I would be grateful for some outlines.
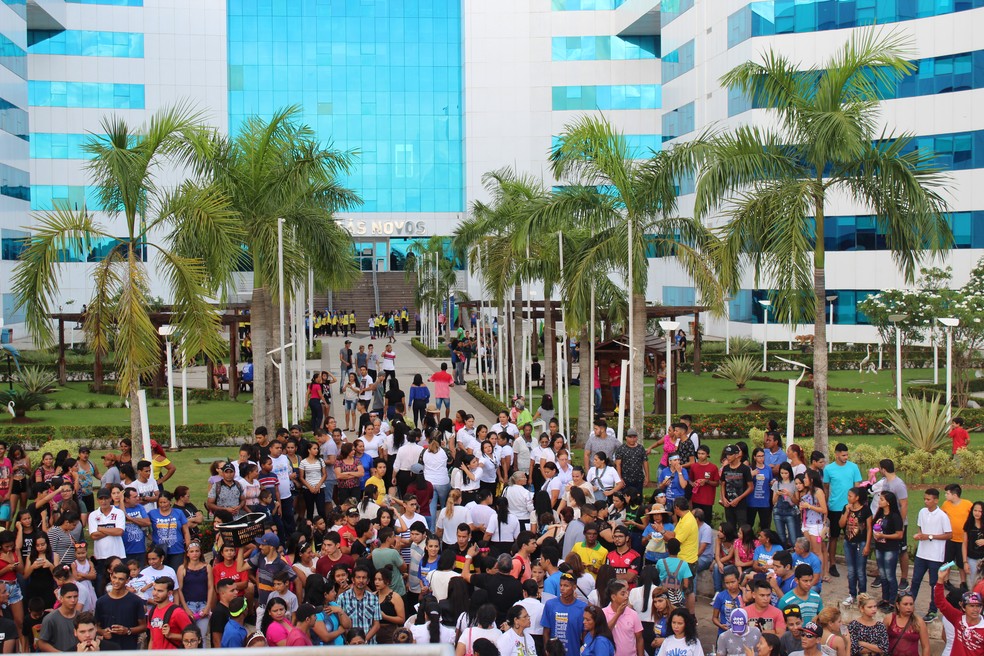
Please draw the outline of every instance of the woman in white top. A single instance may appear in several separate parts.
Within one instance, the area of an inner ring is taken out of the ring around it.
[[[412,429],[406,436],[403,444],[397,449],[393,467],[393,484],[397,487],[398,496],[402,499],[413,476],[411,469],[413,465],[418,464],[421,455],[424,450],[418,443],[420,432]]]
[[[494,453],[494,447],[490,441],[484,440],[481,444],[480,448],[481,452],[479,456],[481,471],[479,475],[480,487],[488,489],[494,494],[498,478],[498,462]]]
[[[571,495],[571,490],[578,487],[584,494],[586,499],[594,499],[594,489],[585,479],[584,469],[580,466],[574,466],[572,469],[572,481],[565,486],[563,495],[559,509],[560,510],[567,506],[573,506]],[[580,518],[580,508],[575,508],[575,518]]]
[[[587,475],[587,482],[593,487],[595,499],[608,503],[611,496],[624,487],[624,483],[619,476],[614,466],[609,463],[607,455],[602,450],[592,454],[593,465]]]
[[[522,530],[530,528],[531,522],[531,513],[533,509],[533,494],[526,488],[527,480],[526,472],[516,471],[509,477],[509,485],[504,489],[503,496],[508,502],[510,514],[516,517]]]
[[[557,467],[555,462],[548,462],[543,465],[542,472],[546,480],[540,491],[546,492],[550,499],[550,505],[551,509],[556,510],[559,504],[559,500],[562,489],[561,481],[557,476]]]
[[[475,455],[465,455],[462,459],[462,464],[451,473],[451,484],[452,488],[460,490],[462,494],[462,503],[466,504],[474,500],[476,491],[480,488],[479,473],[480,475],[480,461]]]
[[[532,635],[528,632],[531,623],[531,619],[527,609],[520,605],[515,605],[508,610],[506,617],[506,623],[510,628],[501,635],[497,643],[500,656],[527,656],[537,653],[535,642]]]
[[[412,625],[409,628],[414,637],[415,644],[449,644],[453,642],[455,633],[453,628],[446,627],[441,622],[441,614],[438,604],[431,602],[422,607],[418,615],[426,616],[426,622]]]
[[[436,437],[431,437],[422,457],[425,479],[432,484],[434,491],[431,499],[430,510],[430,518],[436,518],[438,508],[443,508],[446,502],[451,488],[448,470],[449,459],[447,453],[441,446],[440,440]],[[433,531],[435,526],[430,526]]]
[[[493,555],[508,553],[519,534],[521,529],[518,519],[510,513],[508,500],[504,497],[500,497],[495,501],[497,510],[496,517],[490,522],[486,536],[490,543],[490,547]]]
[[[462,492],[457,489],[451,489],[446,504],[436,519],[436,533],[444,545],[451,546],[456,544],[456,533],[458,525],[468,522],[468,510],[461,504]]]
[[[454,579],[460,577],[460,574],[453,569],[455,564],[455,552],[451,549],[446,549],[441,553],[437,569],[426,574],[427,582],[432,595],[439,601],[443,601],[448,598],[450,582]]]
[[[308,443],[308,452],[305,458],[298,463],[301,476],[302,490],[308,520],[313,521],[316,508],[320,517],[325,517],[325,510],[324,497],[322,490],[327,474],[324,462],[320,456],[320,445],[315,441]]]
[[[475,640],[482,638],[490,640],[493,644],[497,644],[502,634],[495,626],[496,614],[495,606],[490,603],[482,606],[478,609],[473,625],[463,629],[456,647],[456,656],[463,656],[474,653],[473,645]]]

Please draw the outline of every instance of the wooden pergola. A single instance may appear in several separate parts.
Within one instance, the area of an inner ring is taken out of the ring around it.
[[[674,321],[679,317],[694,315],[693,331],[689,331],[692,337],[693,345],[693,371],[696,376],[701,374],[701,341],[699,331],[701,313],[708,311],[709,306],[647,306],[646,311],[647,320],[652,319],[666,319]],[[531,308],[529,317],[534,320],[543,320],[547,315],[545,300],[532,300],[514,304],[514,311],[525,320],[527,316],[527,307]],[[560,304],[552,300],[550,316],[553,321],[560,321],[562,316]],[[457,303],[460,308],[480,308],[483,304],[477,300]],[[604,313],[604,308],[598,308],[598,313]]]
[[[228,327],[230,360],[228,368],[229,390],[230,398],[236,398],[239,392],[238,368],[240,344],[239,337],[239,324],[249,322],[249,303],[228,303],[214,306],[219,316],[221,324]],[[67,384],[65,324],[71,322],[82,326],[86,313],[75,313],[53,313],[48,316],[57,321],[58,349],[58,358],[57,363],[59,384],[63,385]],[[176,316],[172,306],[164,306],[161,311],[149,313],[150,320],[156,329],[172,323]],[[166,385],[166,359],[164,338],[160,336],[159,341],[161,352],[160,364],[153,386],[159,388]],[[97,356],[94,365],[94,377],[97,381],[102,378],[102,359]],[[209,389],[213,389],[213,364],[210,360],[207,364],[207,384]]]

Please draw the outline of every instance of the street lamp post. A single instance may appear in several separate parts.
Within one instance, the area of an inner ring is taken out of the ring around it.
[[[176,437],[175,412],[172,355],[170,336],[175,332],[175,326],[165,324],[159,327],[158,332],[165,339],[166,351],[167,384],[168,390],[169,421],[170,429],[170,448],[173,450],[178,448]]]
[[[763,358],[762,371],[764,372],[768,371],[767,365],[768,347],[768,314],[772,301],[770,300],[759,300],[758,302],[762,305],[764,312],[764,323],[763,346]]]
[[[278,240],[279,321],[279,366],[278,371],[281,406],[281,418],[283,427],[289,426],[288,414],[286,378],[285,321],[285,297],[284,274],[283,228],[286,220],[281,217],[278,221],[278,228],[277,232]]]
[[[778,359],[802,370],[798,378],[791,378],[788,382],[786,435],[788,447],[794,443],[795,408],[796,394],[796,389],[805,376],[808,366],[802,363],[791,360],[786,358],[778,357]]]
[[[896,341],[896,391],[897,409],[901,409],[902,405],[902,372],[901,349],[901,328],[899,323],[909,318],[907,314],[893,314],[887,318],[895,325]]]
[[[931,325],[931,338],[933,349],[933,384],[937,386],[939,375],[939,354],[938,343],[935,337],[935,325]]]
[[[724,299],[725,317],[725,351],[726,355],[730,355],[730,303],[732,299],[726,296]]]
[[[952,329],[959,326],[959,319],[951,317],[937,319],[946,327],[946,398],[947,422],[950,422],[952,418]]]
[[[827,333],[828,353],[832,353],[833,340],[831,338],[834,321],[834,302],[838,299],[838,295],[826,295],[826,301],[830,304],[829,313],[829,325]]]
[[[671,423],[672,413],[671,399],[672,375],[672,355],[671,350],[674,332],[680,327],[680,322],[664,320],[659,322],[660,327],[663,329],[666,348],[666,379],[665,384],[666,406],[666,430],[668,434]]]

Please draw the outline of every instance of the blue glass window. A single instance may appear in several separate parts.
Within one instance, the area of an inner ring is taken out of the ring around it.
[[[563,36],[552,38],[552,60],[557,61],[586,61],[658,59],[660,50],[660,36]]]
[[[0,163],[0,195],[24,201],[30,201],[31,197],[30,176],[28,172],[8,165]]]
[[[664,142],[674,139],[694,131],[695,127],[695,104],[692,102],[664,114],[662,118],[662,138]]]
[[[626,2],[626,0],[552,0],[552,11],[584,11],[607,10],[612,10],[616,9]]]
[[[26,0],[3,0],[4,4],[10,7],[19,17],[26,19],[27,13]]]
[[[142,7],[144,3],[143,0],[64,0],[69,3],[93,5],[108,5],[117,6]]]
[[[984,6],[984,0],[762,0],[750,3],[728,18],[728,46],[732,47],[752,37],[831,30],[905,21],[966,11]]]
[[[662,304],[668,306],[692,306],[696,305],[696,293],[694,287],[668,286],[664,285],[662,288]]]
[[[30,140],[30,155],[32,159],[89,159],[91,156],[84,152],[84,145],[94,136],[90,134],[32,133]]]
[[[27,79],[27,54],[23,49],[1,32],[0,33],[0,64],[15,74],[22,79]]]
[[[29,80],[29,102],[31,106],[125,109],[144,109],[144,86],[139,84],[125,84],[53,81],[41,81]]]
[[[28,49],[31,54],[133,58],[144,58],[144,35],[139,33],[77,30],[54,31],[30,30],[28,34]]]
[[[661,60],[662,66],[662,81],[664,84],[693,69],[695,64],[695,44],[694,40],[690,40],[675,50],[664,55]]]
[[[664,28],[674,20],[694,6],[694,0],[662,0],[660,7],[660,13],[661,27]]]
[[[84,186],[52,185],[31,185],[31,209],[37,211],[49,211],[60,208],[65,208],[75,210],[85,207],[93,211],[98,211],[102,209],[98,196],[98,189],[94,187]]]
[[[229,130],[235,134],[248,116],[269,117],[285,105],[296,102],[303,109],[299,120],[309,125],[320,139],[338,149],[358,151],[353,172],[342,181],[364,199],[360,212],[459,212],[465,210],[463,143],[463,84],[462,3],[458,0],[337,0],[316,2],[228,0]]]
[[[2,229],[0,232],[0,250],[3,260],[18,260],[23,252],[27,247],[27,239],[30,235],[25,231]]]
[[[879,290],[827,289],[827,296],[834,296],[838,297],[833,301],[834,317],[834,324],[841,325],[868,325],[869,321],[857,308],[858,304],[873,295],[878,294]],[[759,301],[774,298],[774,292],[770,290],[755,290],[743,289],[733,296],[729,304],[729,316],[732,321],[738,322],[759,324],[763,323],[764,315],[764,309]],[[825,306],[829,323],[830,303]],[[774,318],[770,309],[769,321],[773,324]]]
[[[569,86],[553,87],[553,111],[573,110],[618,110],[641,109],[658,109],[661,105],[661,85],[641,85],[593,86]]]
[[[662,140],[661,135],[650,134],[646,135],[638,134],[627,134],[622,135],[626,142],[629,152],[629,156],[633,159],[647,159],[653,156],[653,154],[660,151],[662,147]],[[551,148],[555,148],[559,144],[560,137],[555,135],[552,138]]]
[[[28,126],[29,120],[28,112],[5,100],[0,97],[0,130],[13,135],[25,141],[29,140]]]

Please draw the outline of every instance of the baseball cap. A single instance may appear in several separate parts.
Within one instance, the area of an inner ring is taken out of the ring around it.
[[[89,453],[91,452],[90,447],[84,445],[80,447],[79,446],[78,452],[81,453]]]
[[[100,488],[97,493],[96,496],[97,499],[110,498],[112,497],[111,492],[108,488]]]
[[[729,622],[731,631],[738,636],[744,635],[748,628],[748,617],[747,612],[743,609],[736,609],[731,612]]]
[[[349,508],[346,513],[347,516],[359,516],[359,511],[355,508]]]
[[[296,623],[300,623],[317,614],[317,610],[314,605],[307,603],[302,603],[298,608],[296,612]]]
[[[727,456],[734,455],[739,453],[739,449],[733,445],[727,445],[723,450],[723,455]]]
[[[964,605],[976,604],[977,605],[984,605],[984,601],[981,594],[977,592],[967,592],[963,594],[962,600]]]
[[[424,472],[424,468],[422,464],[418,463],[414,463],[411,467],[410,471],[415,474],[423,473]]]
[[[222,467],[222,471],[233,471],[233,473],[236,469],[235,464],[230,461],[227,461]]]
[[[266,533],[255,540],[256,545],[260,545],[269,546],[275,548],[279,548],[280,544],[279,538],[275,534],[271,533]]]
[[[637,430],[633,428],[629,428],[626,433],[626,436],[638,436],[638,434]]]
[[[810,635],[811,637],[818,638],[822,635],[822,630],[815,622],[811,621],[804,624],[802,630],[804,635]]]
[[[353,342],[350,340],[345,340],[344,344],[350,344]]]

